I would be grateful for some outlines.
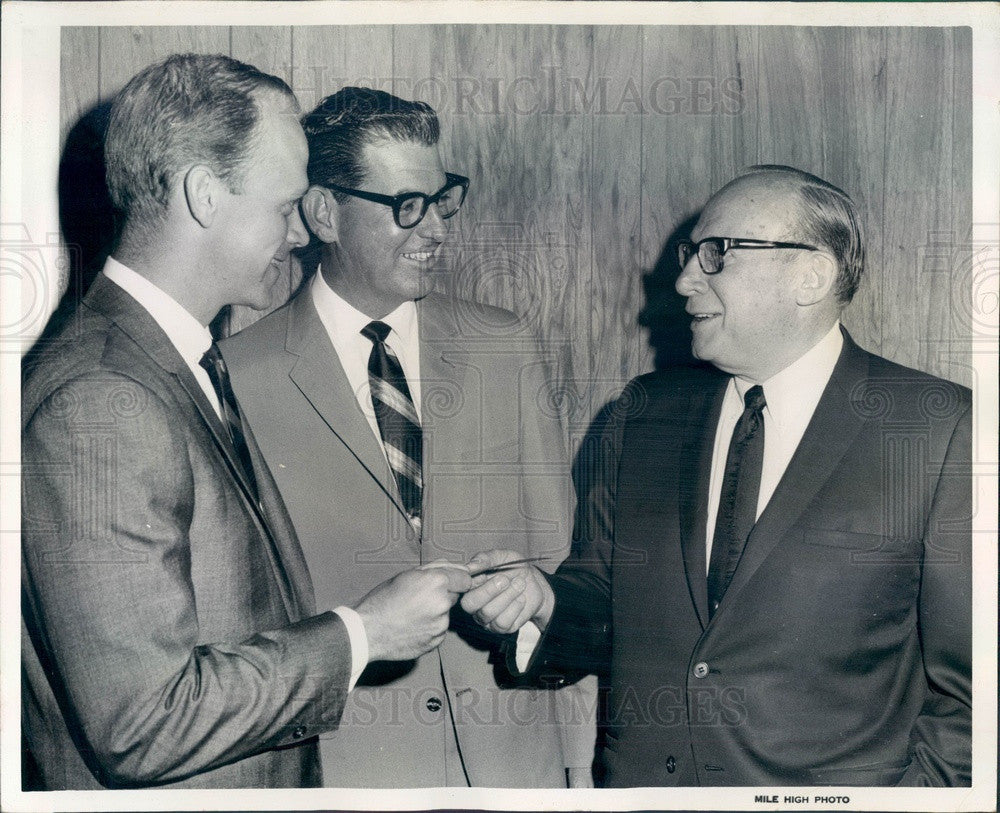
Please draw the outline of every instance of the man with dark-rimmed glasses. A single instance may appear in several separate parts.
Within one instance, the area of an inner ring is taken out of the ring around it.
[[[865,259],[854,203],[843,191],[813,175],[784,166],[751,168],[711,197],[679,255],[678,292],[688,299],[693,354],[713,368],[650,374],[632,381],[612,415],[606,480],[583,513],[590,519],[574,557],[548,579],[529,566],[482,577],[460,605],[494,632],[513,632],[530,620],[544,632],[524,676],[609,670],[608,733],[604,758],[608,785],[850,785],[969,786],[971,762],[971,396],[963,387],[890,362],[857,347],[839,320],[858,287]],[[498,566],[516,555],[496,550],[472,560],[475,568]]]
[[[520,556],[546,556],[552,571],[570,546],[568,465],[559,417],[546,410],[546,365],[530,332],[510,313],[433,292],[443,246],[470,187],[469,179],[443,169],[438,149],[439,121],[430,106],[367,88],[347,87],[327,98],[302,121],[309,145],[309,187],[300,206],[319,253],[319,270],[292,302],[223,344],[235,388],[287,505],[307,558],[317,597],[363,595],[376,583],[407,565],[445,559],[462,565],[475,553],[497,545],[517,550]],[[441,647],[404,665],[370,663],[349,695],[340,726],[320,741],[325,783],[334,786],[391,787],[437,786],[566,787],[568,770],[588,778],[593,752],[592,725],[570,725],[582,713],[576,687],[542,692],[498,684],[490,652],[498,642],[458,612]]]

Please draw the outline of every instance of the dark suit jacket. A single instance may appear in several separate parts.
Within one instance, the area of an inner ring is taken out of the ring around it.
[[[589,525],[580,548],[552,579],[557,599],[554,616],[532,663],[534,673],[602,669],[610,671],[609,729],[604,757],[610,786],[677,785],[969,785],[970,779],[971,532],[970,391],[866,353],[845,336],[845,347],[799,447],[753,531],[733,580],[711,621],[707,611],[705,542],[708,482],[714,435],[728,377],[709,371],[641,376],[626,389],[609,432],[613,461],[608,479],[590,495]]]
[[[550,571],[569,549],[569,479],[559,414],[550,400],[544,363],[533,337],[509,312],[432,294],[418,301],[424,473],[423,532],[419,538],[408,523],[380,444],[361,410],[306,286],[297,299],[221,344],[237,393],[285,500],[309,563],[319,606],[360,598],[380,581],[408,567],[441,558],[464,562],[475,552],[497,546],[551,558]],[[465,785],[538,787],[566,786],[561,701],[584,724],[583,704],[570,693],[541,692],[497,683],[504,668],[491,662],[493,638],[457,609],[449,632],[439,648],[407,663],[372,663],[349,696],[340,727],[320,740],[327,785],[381,787]],[[592,726],[576,725],[583,733],[583,766],[592,760]]]
[[[350,669],[349,643],[342,622],[334,614],[313,615],[312,589],[301,551],[269,472],[258,465],[260,506],[250,498],[226,432],[186,364],[148,313],[115,284],[100,276],[61,336],[41,350],[40,361],[27,375],[23,389],[22,730],[45,789],[79,789],[166,784],[189,787],[279,787],[321,784],[314,735],[337,724]],[[249,431],[246,438],[258,463],[260,454]]]

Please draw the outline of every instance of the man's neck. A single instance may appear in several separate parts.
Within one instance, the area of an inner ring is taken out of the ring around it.
[[[147,245],[137,245],[137,241],[123,238],[113,255],[118,261],[146,279],[172,298],[202,324],[208,326],[221,310],[222,305],[214,302],[206,294],[204,269],[194,268],[192,263],[188,262],[184,252],[177,251],[176,246],[166,244],[162,241],[152,242]]]
[[[347,303],[371,319],[380,320],[401,305],[403,301],[391,302],[381,301],[362,286],[354,285],[348,275],[343,273],[343,268],[334,245],[323,250],[320,266],[320,272],[328,287]]]

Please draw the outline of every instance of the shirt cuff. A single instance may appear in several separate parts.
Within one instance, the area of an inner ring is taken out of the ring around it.
[[[541,633],[538,627],[532,622],[528,621],[519,630],[517,636],[515,654],[515,664],[518,670],[522,673],[526,671],[528,665],[541,637]]]
[[[353,690],[361,674],[368,664],[369,654],[367,635],[360,615],[352,608],[345,606],[339,606],[333,610],[342,620],[347,630],[351,651],[351,670],[348,691]]]

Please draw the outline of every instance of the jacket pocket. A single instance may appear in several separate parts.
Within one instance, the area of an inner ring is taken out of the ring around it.
[[[903,764],[897,763],[880,763],[864,766],[822,769],[814,769],[810,771],[814,785],[851,786],[894,786],[899,782],[909,765],[909,761]]]

